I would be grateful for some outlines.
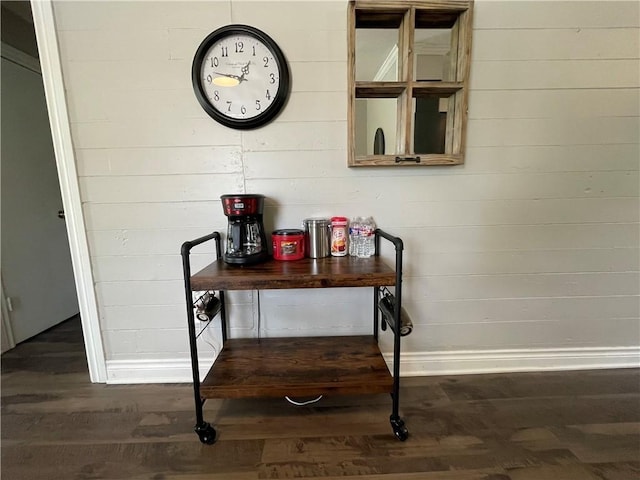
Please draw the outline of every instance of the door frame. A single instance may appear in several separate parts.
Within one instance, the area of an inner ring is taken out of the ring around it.
[[[107,381],[106,361],[102,338],[86,230],[81,200],[64,87],[55,23],[52,0],[31,0],[31,5],[48,113],[66,223],[85,346],[90,379],[95,383],[103,383]]]

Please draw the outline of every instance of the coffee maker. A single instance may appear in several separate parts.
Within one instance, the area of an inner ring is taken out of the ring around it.
[[[224,214],[228,217],[228,228],[225,251],[223,255],[224,261],[229,264],[242,265],[249,265],[265,261],[269,258],[267,247],[267,241],[263,221],[264,196],[259,194],[228,194],[221,196]]]

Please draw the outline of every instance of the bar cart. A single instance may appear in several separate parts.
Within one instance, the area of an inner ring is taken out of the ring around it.
[[[391,426],[396,437],[402,441],[408,439],[408,431],[399,413],[400,352],[401,345],[400,324],[402,293],[402,260],[403,244],[401,239],[378,229],[375,233],[375,255],[369,258],[335,257],[289,261],[269,261],[255,265],[240,267],[226,264],[222,259],[220,233],[214,232],[183,244],[181,250],[184,278],[196,419],[195,431],[203,444],[213,444],[216,439],[216,430],[203,418],[203,406],[207,398],[229,398],[306,396],[328,394],[353,394],[390,393],[392,399]],[[303,288],[331,288],[335,287],[373,287],[373,330],[371,335],[316,337],[256,338],[229,339],[225,299],[225,290],[247,290]],[[218,291],[219,304],[214,315],[219,316],[222,333],[222,349],[203,381],[200,382],[193,291]],[[191,274],[190,253],[193,247],[215,240],[216,260],[195,274]],[[393,335],[394,343],[392,374],[381,354],[378,345],[379,332],[388,328]],[[381,239],[390,242],[395,246],[395,268],[390,268],[379,255]],[[383,294],[388,297],[390,286],[394,287],[393,312],[381,310],[378,304]]]

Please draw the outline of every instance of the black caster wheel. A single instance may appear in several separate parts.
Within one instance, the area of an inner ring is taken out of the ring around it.
[[[216,431],[209,423],[205,422],[201,425],[196,425],[195,430],[199,437],[201,443],[206,444],[211,444],[215,443],[216,439]]]
[[[395,419],[391,418],[390,421],[392,427],[395,435],[398,440],[403,441],[407,440],[409,434],[408,430],[405,425],[404,421],[400,418]]]

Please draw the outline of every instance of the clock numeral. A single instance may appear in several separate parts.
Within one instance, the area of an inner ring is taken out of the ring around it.
[[[267,56],[263,57],[264,65],[264,67],[268,67],[269,60]]]
[[[232,111],[231,110],[232,102],[230,101],[228,101],[226,102],[228,106],[227,111],[228,112]]]
[[[246,110],[245,106],[242,106],[241,108],[241,112],[243,115],[246,114]]]
[[[219,92],[216,90],[215,89],[213,97],[215,101],[219,101],[220,99]]]
[[[270,73],[269,75],[270,79],[270,83],[273,84],[277,81],[275,79],[275,75],[274,73]]]
[[[224,57],[228,57],[228,47],[223,47],[225,46],[221,47],[221,56]]]
[[[216,57],[212,57],[211,60],[212,67],[218,67],[219,65],[219,59]]]
[[[213,80],[211,75],[207,75],[206,79],[208,83],[212,83],[212,79]]]
[[[266,93],[266,95],[265,96],[267,100],[270,100],[271,98],[271,96],[269,91],[267,88]]]
[[[235,53],[243,53],[244,51],[244,46],[243,42],[242,42],[238,41],[240,42],[235,42]]]
[[[255,56],[256,56],[256,53],[255,46],[252,46],[252,55]]]
[[[260,110],[261,108],[260,100],[256,100],[256,110]]]

